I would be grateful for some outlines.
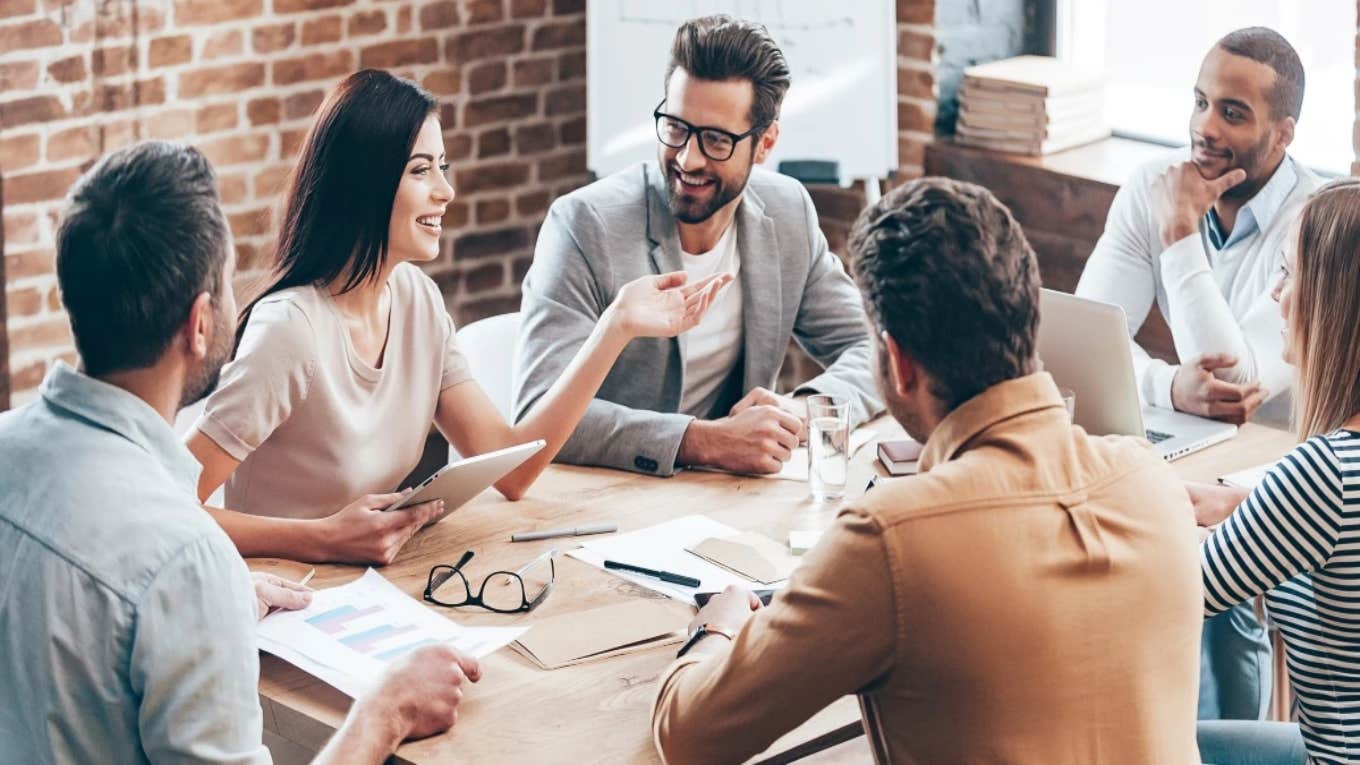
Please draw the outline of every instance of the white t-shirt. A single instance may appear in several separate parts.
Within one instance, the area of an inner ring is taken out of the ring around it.
[[[715,273],[728,272],[734,274],[734,280],[717,296],[700,323],[685,334],[684,387],[681,397],[680,412],[698,417],[706,417],[715,404],[723,385],[740,357],[744,332],[739,267],[734,224],[730,226],[710,252],[699,254],[684,253],[684,266],[690,284]]]

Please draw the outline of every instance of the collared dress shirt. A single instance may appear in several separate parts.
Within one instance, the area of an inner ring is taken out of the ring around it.
[[[0,763],[268,763],[262,740],[262,716],[257,693],[256,605],[249,573],[227,536],[195,500],[199,465],[156,411],[136,396],[58,363],[43,382],[38,401],[0,416],[0,682]]]
[[[888,480],[845,508],[770,605],[756,612],[732,640],[706,637],[662,674],[653,717],[656,745],[670,763],[742,762],[844,694],[858,693],[870,745],[879,763],[1198,764],[1195,718],[1202,602],[1193,513],[1180,482],[1146,441],[1125,437],[1093,437],[1071,425],[1051,376],[1039,373],[997,384],[960,406],[943,420],[925,444],[919,475]]]

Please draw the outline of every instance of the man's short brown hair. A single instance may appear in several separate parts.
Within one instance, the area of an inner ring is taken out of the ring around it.
[[[1296,121],[1300,117],[1305,87],[1305,72],[1297,52],[1284,37],[1275,31],[1265,27],[1249,27],[1232,31],[1217,42],[1217,47],[1234,55],[1245,57],[1268,66],[1276,73],[1275,82],[1266,95],[1274,121],[1292,116]]]
[[[1034,372],[1040,279],[1035,256],[1021,229],[1006,207],[982,186],[943,178],[924,178],[904,184],[864,211],[854,225],[849,246],[854,274],[875,331],[887,331],[904,352],[925,369],[935,384],[931,392],[951,410],[995,384]]]
[[[663,87],[668,86],[672,74],[678,66],[695,78],[713,81],[744,79],[753,83],[754,99],[749,117],[752,126],[767,126],[778,119],[780,106],[791,83],[791,75],[785,56],[763,25],[722,14],[717,14],[693,19],[684,23],[676,33]]]

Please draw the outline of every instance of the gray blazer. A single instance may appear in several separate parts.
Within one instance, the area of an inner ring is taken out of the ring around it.
[[[852,423],[862,422],[882,410],[870,369],[871,346],[860,295],[822,235],[810,197],[798,181],[756,167],[752,172],[735,219],[744,319],[742,366],[730,375],[725,392],[710,416],[723,416],[740,397],[757,386],[773,388],[791,336],[827,370],[798,388],[843,396],[853,403]],[[523,284],[522,313],[514,391],[516,417],[521,419],[564,371],[622,285],[641,276],[684,270],[676,223],[669,210],[663,176],[654,161],[630,167],[554,201],[538,236],[533,262]],[[677,338],[638,338],[628,344],[557,459],[564,462],[610,467],[666,476],[673,474],[679,445],[692,417],[677,412],[684,387],[684,335]]]

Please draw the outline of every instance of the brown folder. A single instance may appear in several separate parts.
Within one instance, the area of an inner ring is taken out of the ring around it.
[[[637,599],[589,610],[559,615],[537,621],[511,646],[544,669],[554,669],[586,661],[605,658],[681,642],[694,610],[676,601],[659,599]]]

